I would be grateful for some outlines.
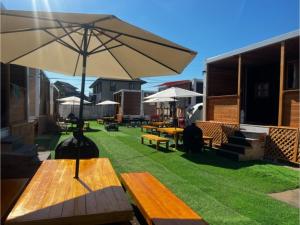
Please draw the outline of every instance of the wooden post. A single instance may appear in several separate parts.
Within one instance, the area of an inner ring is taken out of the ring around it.
[[[241,106],[240,101],[241,103],[241,77],[242,61],[242,57],[243,56],[239,55],[238,60],[238,79],[237,96],[237,100],[238,116],[238,121],[236,122],[240,123]]]
[[[279,100],[278,117],[278,126],[282,126],[283,110],[283,99],[284,81],[284,76],[285,58],[285,42],[281,42],[280,53],[280,78],[279,95]]]

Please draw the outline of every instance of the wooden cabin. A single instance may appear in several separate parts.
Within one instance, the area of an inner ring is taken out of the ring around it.
[[[204,104],[204,119],[207,121],[216,121],[226,124],[237,124],[240,130],[244,129],[251,126],[260,131],[264,129],[267,136],[264,145],[264,153],[265,157],[273,159],[282,159],[295,162],[300,162],[299,139],[299,39],[299,29],[258,43],[207,59],[206,64],[204,92],[205,93]]]
[[[299,31],[295,31],[243,48],[211,58],[206,59],[206,114],[205,116],[206,120],[222,121],[226,122],[248,124],[272,126],[282,126],[299,127]]]

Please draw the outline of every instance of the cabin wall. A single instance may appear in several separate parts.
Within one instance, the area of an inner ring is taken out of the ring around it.
[[[139,92],[124,92],[124,96],[123,109],[123,115],[140,115],[141,93]]]
[[[210,121],[210,120],[215,121],[219,121],[231,123],[238,123],[238,113],[237,96],[235,95],[231,95],[227,96],[220,96],[208,97],[207,100],[207,120]]]
[[[295,127],[299,127],[300,118],[299,109],[300,108],[299,99],[300,95],[299,94],[299,90],[294,90],[292,91],[286,91],[284,92],[283,101],[283,125],[286,126]]]

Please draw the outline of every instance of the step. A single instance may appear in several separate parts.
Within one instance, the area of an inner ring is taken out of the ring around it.
[[[241,154],[245,154],[246,150],[246,147],[242,145],[227,143],[225,143],[221,145],[221,149],[236,153]]]
[[[17,156],[32,157],[37,156],[37,147],[38,146],[29,144],[25,144],[20,147],[11,151],[7,151],[5,150],[1,151],[1,155],[13,155]]]
[[[261,141],[259,139],[253,138],[249,138],[237,136],[230,136],[228,139],[228,141],[229,143],[241,145],[246,146],[251,146],[252,143],[257,141]]]
[[[245,131],[241,130],[239,131],[235,131],[233,136],[252,139],[257,139],[261,140],[265,138],[266,137],[266,133],[260,133],[249,131]]]
[[[235,161],[239,161],[239,154],[237,153],[222,149],[218,149],[216,152],[217,155],[230,159]]]
[[[15,136],[11,135],[11,136],[6,137],[2,139],[1,140],[1,148],[2,146],[5,150],[5,148],[9,148],[10,150],[14,150],[20,148],[23,144],[23,139],[21,137],[17,136]]]

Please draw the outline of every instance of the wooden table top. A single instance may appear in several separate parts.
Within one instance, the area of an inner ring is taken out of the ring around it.
[[[150,124],[154,126],[160,126],[165,124],[165,122],[151,122]]]
[[[179,128],[172,127],[168,128],[158,128],[157,130],[160,132],[164,133],[173,134],[182,133],[184,129],[183,128]]]
[[[75,164],[75,160],[48,160],[44,161],[20,197],[15,206],[7,218],[6,224],[95,224],[112,223],[131,220],[133,217],[133,210],[108,158],[97,158],[95,159],[81,160],[80,163],[79,179],[74,179]]]

